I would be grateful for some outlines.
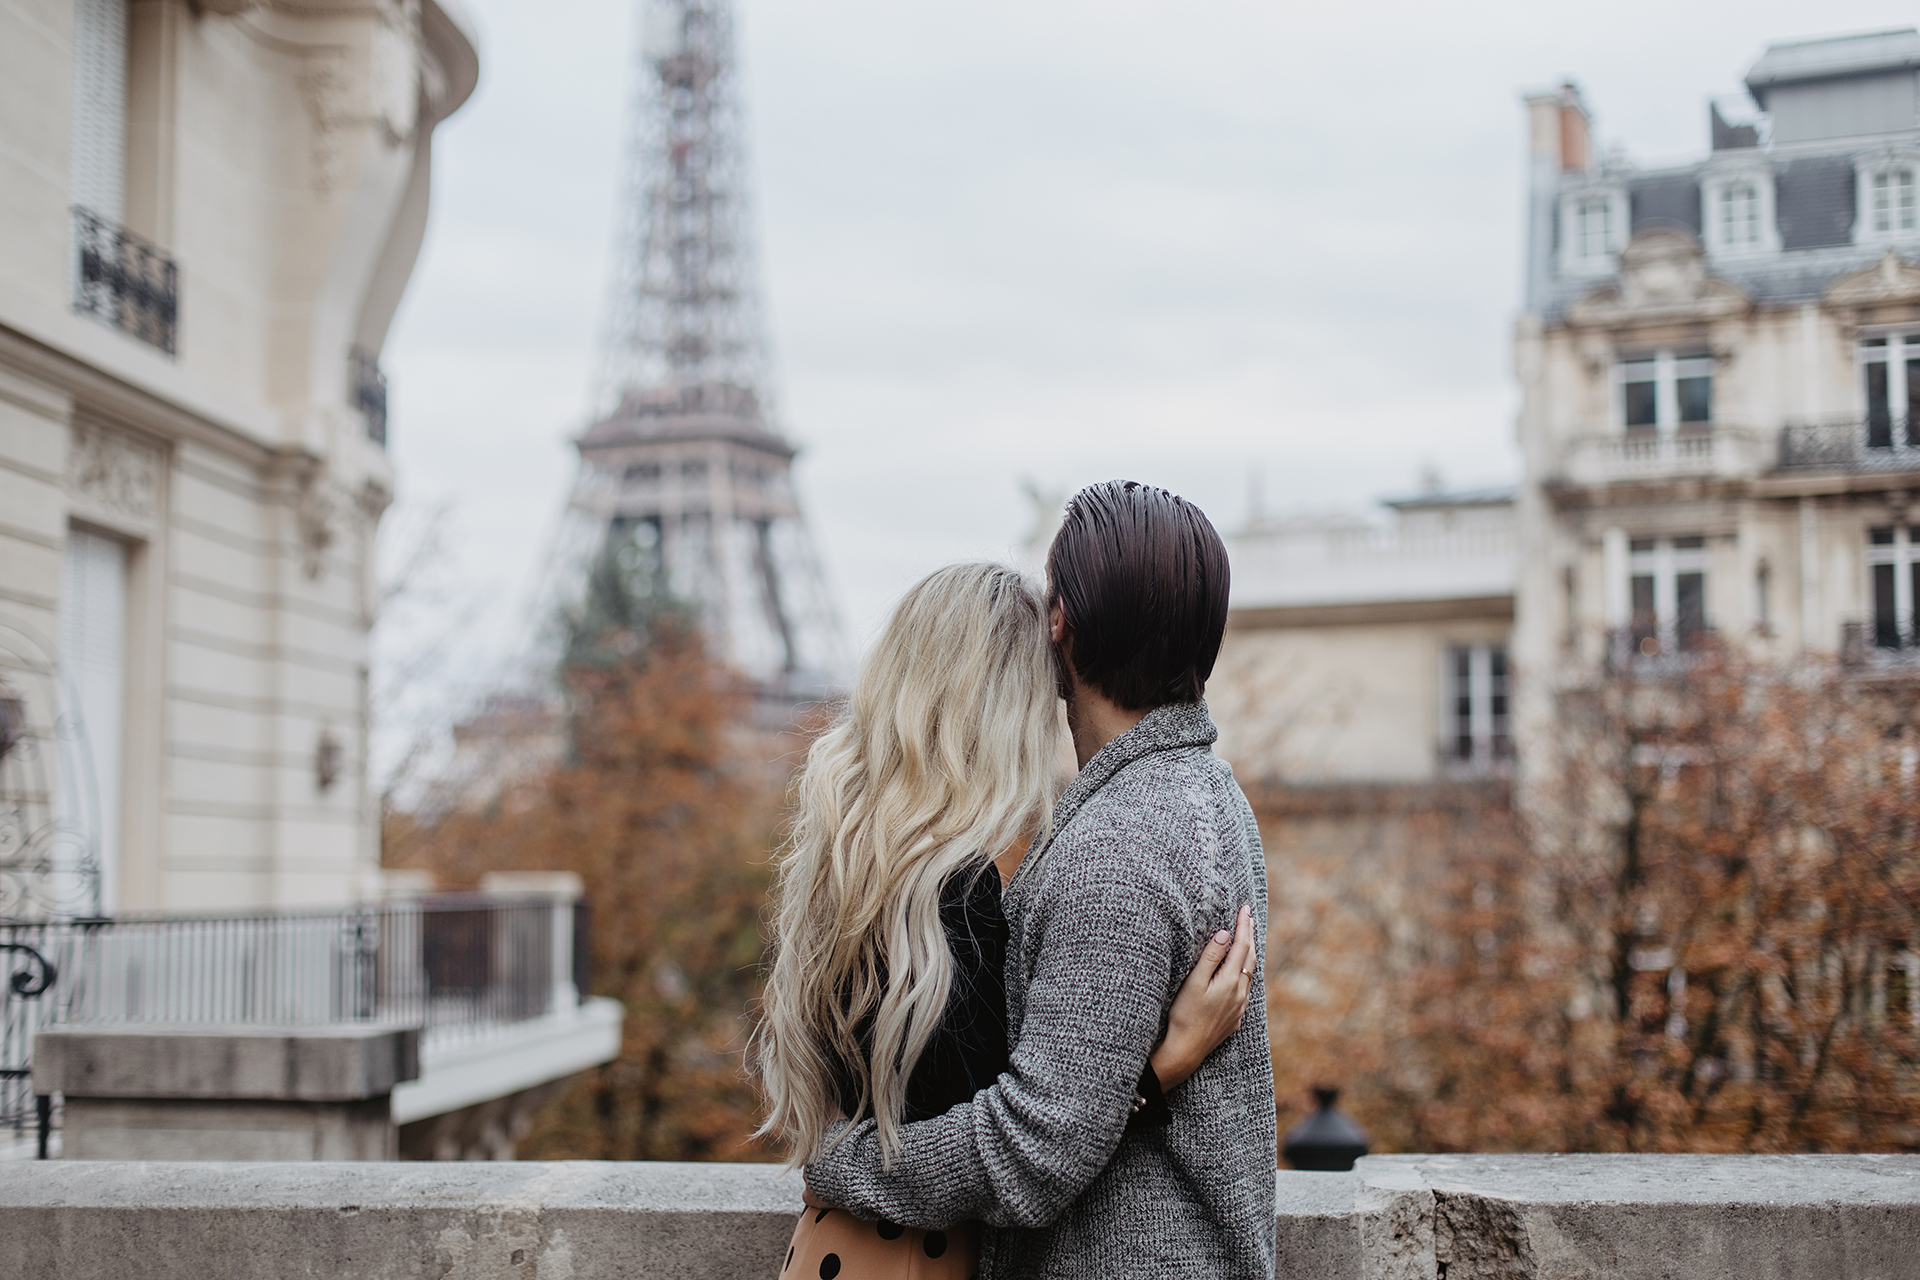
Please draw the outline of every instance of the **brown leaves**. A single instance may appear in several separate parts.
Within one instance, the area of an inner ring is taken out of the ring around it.
[[[778,773],[758,757],[772,751],[745,723],[747,691],[705,655],[692,634],[664,626],[649,649],[627,662],[570,672],[572,758],[522,789],[514,803],[483,812],[454,812],[425,827],[398,816],[387,825],[387,863],[432,868],[444,884],[471,884],[489,869],[565,869],[581,874],[591,908],[595,991],[622,1000],[627,1013],[620,1057],[594,1072],[542,1112],[519,1151],[529,1158],[668,1159],[767,1159],[773,1154],[750,1141],[758,1099],[743,1066],[750,1004],[758,997],[763,941],[760,918],[770,878],[769,852],[780,799]]]
[[[1283,1105],[1317,1081],[1346,1084],[1348,1105],[1385,1149],[1797,1151],[1914,1149],[1920,1142],[1914,943],[1920,936],[1920,804],[1908,690],[1819,671],[1761,671],[1720,653],[1680,671],[1619,675],[1562,699],[1553,759],[1542,761],[1523,824],[1497,794],[1416,805],[1387,825],[1409,852],[1353,851],[1371,874],[1275,868],[1275,931],[1308,924],[1319,933],[1292,974],[1278,966],[1270,1004]],[[1297,859],[1298,821],[1271,797],[1262,815],[1278,863]],[[1282,892],[1303,885],[1322,900],[1315,911],[1282,909]]]

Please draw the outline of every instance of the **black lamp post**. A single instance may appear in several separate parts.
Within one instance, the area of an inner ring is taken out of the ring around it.
[[[1357,1159],[1369,1151],[1369,1141],[1364,1131],[1349,1117],[1335,1107],[1339,1092],[1338,1088],[1318,1087],[1313,1092],[1318,1104],[1314,1113],[1289,1130],[1283,1145],[1284,1158],[1293,1169],[1309,1171],[1350,1171]]]

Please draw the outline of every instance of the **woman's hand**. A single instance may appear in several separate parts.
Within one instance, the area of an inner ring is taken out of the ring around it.
[[[1250,907],[1242,906],[1232,937],[1223,928],[1208,942],[1170,1010],[1167,1033],[1148,1061],[1163,1090],[1169,1092],[1192,1074],[1204,1059],[1237,1030],[1248,1004],[1256,973],[1255,934]]]

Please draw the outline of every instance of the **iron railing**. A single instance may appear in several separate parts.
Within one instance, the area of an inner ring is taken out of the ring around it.
[[[48,1104],[31,1093],[32,1042],[39,1028],[69,1023],[154,1023],[295,1026],[371,1022],[421,1026],[429,1046],[479,1038],[503,1026],[571,1008],[587,989],[589,951],[585,905],[566,899],[466,894],[323,912],[0,922],[0,1121],[0,1127],[23,1137],[31,1125],[49,1125]]]
[[[351,400],[363,416],[368,439],[384,448],[387,442],[387,413],[388,391],[386,378],[379,365],[377,354],[355,346],[349,354]]]
[[[1781,429],[1778,463],[1781,470],[1810,469],[1861,471],[1920,470],[1920,414],[1900,415],[1873,415],[1863,418],[1789,425]]]
[[[1844,667],[1896,668],[1908,673],[1920,670],[1920,619],[1877,619],[1872,622],[1848,622],[1842,624],[1839,658]]]
[[[178,265],[160,248],[80,206],[73,207],[75,253],[74,310],[96,318],[171,355],[176,354],[179,305]]]

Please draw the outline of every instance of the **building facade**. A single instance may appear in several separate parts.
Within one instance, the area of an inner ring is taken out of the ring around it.
[[[1209,688],[1209,705],[1221,730],[1220,750],[1245,781],[1308,785],[1335,783],[1424,783],[1504,772],[1513,758],[1508,640],[1513,626],[1517,544],[1512,490],[1447,493],[1436,490],[1383,504],[1391,514],[1385,523],[1349,515],[1258,521],[1227,539],[1233,578],[1228,628]]]
[[[478,70],[475,45],[453,0],[265,4],[237,0],[24,0],[0,8],[0,698],[16,728],[0,761],[0,916],[334,904],[378,893],[377,807],[366,783],[367,656],[374,529],[393,492],[379,354],[425,230],[433,128],[472,93]]]
[[[1323,520],[1253,527],[1229,540],[1236,580],[1227,641],[1210,692],[1226,753],[1243,776],[1297,783],[1423,782],[1501,771],[1552,724],[1554,692],[1622,663],[1673,656],[1718,636],[1769,662],[1814,657],[1897,670],[1920,653],[1920,63],[1920,32],[1905,30],[1772,45],[1748,73],[1746,110],[1707,109],[1710,150],[1697,161],[1652,170],[1595,147],[1589,109],[1574,85],[1526,97],[1529,179],[1525,304],[1514,334],[1523,479],[1512,495],[1464,495],[1393,504],[1394,523]]]
[[[1920,161],[1920,32],[1908,30],[1772,45],[1746,77],[1755,118],[1738,125],[1710,107],[1710,153],[1682,166],[1642,170],[1624,156],[1598,157],[1586,106],[1573,86],[1527,97],[1531,174],[1526,306],[1515,335],[1524,477],[1518,501],[1521,559],[1513,657],[1522,682],[1522,736],[1546,726],[1553,689],[1600,666],[1685,651],[1715,634],[1775,662],[1810,655],[1881,665],[1901,663],[1915,648],[1914,488],[1920,485]]]

